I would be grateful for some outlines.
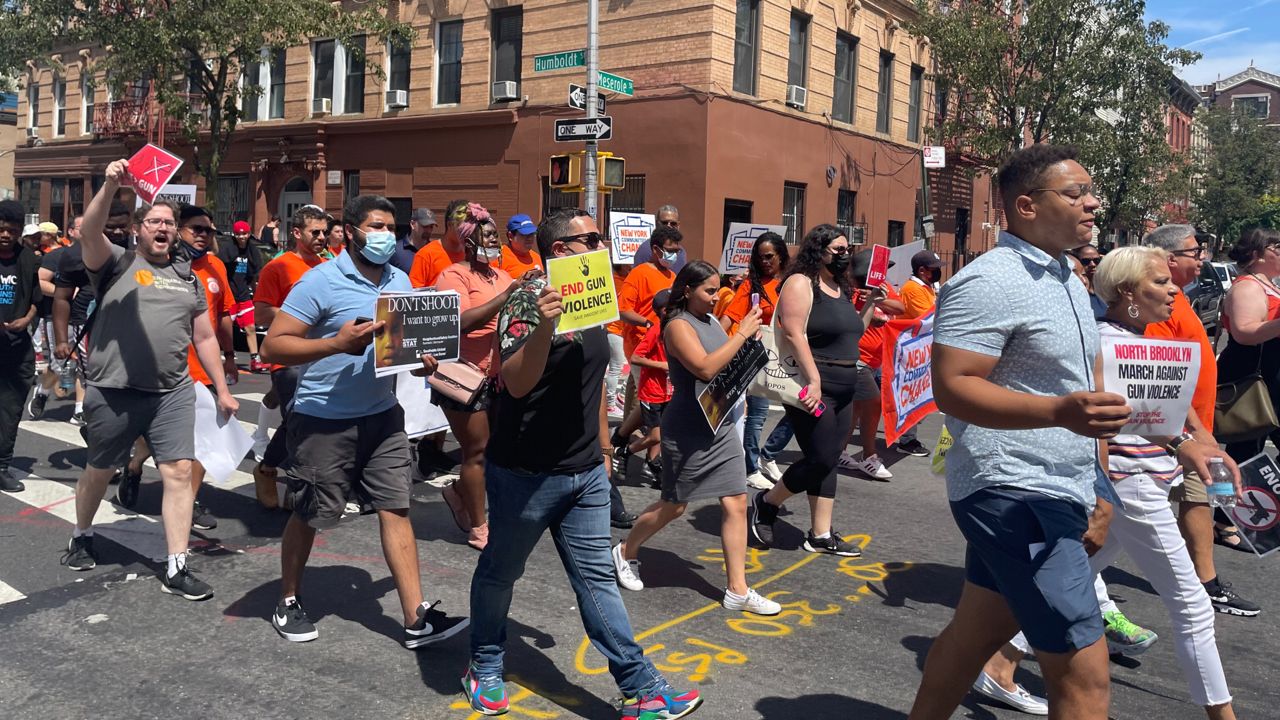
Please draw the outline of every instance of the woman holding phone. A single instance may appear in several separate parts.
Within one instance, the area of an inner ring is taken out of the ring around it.
[[[810,499],[811,525],[803,545],[805,551],[857,557],[862,552],[832,528],[837,463],[852,428],[852,415],[860,377],[857,367],[860,340],[866,321],[855,307],[850,268],[852,256],[848,239],[834,225],[824,224],[812,228],[803,239],[796,257],[783,282],[778,304],[778,333],[791,345],[805,385],[800,392],[801,407],[786,405],[785,413],[793,428],[803,457],[790,466],[773,489],[757,492],[752,501],[751,532],[759,543],[772,546],[774,525],[781,505],[794,494],[806,493]],[[864,312],[868,313],[885,298],[882,288],[868,294]]]

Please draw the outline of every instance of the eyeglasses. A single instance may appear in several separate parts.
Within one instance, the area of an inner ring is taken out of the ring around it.
[[[674,228],[678,228],[680,224],[678,220],[660,220],[658,224],[668,227]]]
[[[309,234],[313,238],[319,238],[327,234],[327,230],[317,229],[312,229]],[[303,234],[307,234],[304,230]]]
[[[214,227],[210,225],[192,225],[185,228],[194,234],[207,235],[214,234],[216,231]]]
[[[1181,257],[1192,259],[1196,259],[1202,257],[1206,252],[1206,246],[1200,245],[1195,248],[1189,248],[1170,252],[1171,255]]]
[[[141,224],[151,229],[166,228],[172,229],[177,226],[175,221],[171,219],[159,218],[145,218]]]
[[[1078,206],[1085,196],[1090,196],[1097,200],[1097,195],[1093,183],[1078,183],[1062,189],[1048,188],[1039,188],[1027,191],[1027,195],[1042,192],[1051,192],[1056,194],[1063,198],[1070,206]]]
[[[1101,262],[1102,258],[1100,256],[1095,258],[1077,258],[1082,265],[1097,265]]]
[[[575,242],[585,245],[589,249],[597,249],[601,242],[601,236],[599,232],[589,232],[576,235],[557,238],[558,242],[566,243]]]

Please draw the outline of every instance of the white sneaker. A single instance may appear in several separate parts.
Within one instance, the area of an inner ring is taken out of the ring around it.
[[[610,403],[607,410],[608,419],[622,419],[624,416],[624,411],[621,405]]]
[[[845,451],[840,454],[837,462],[839,469],[850,470],[855,470],[859,468],[861,461],[855,458],[851,452]]]
[[[781,480],[783,473],[774,460],[762,458],[759,465],[761,473],[768,479],[776,483]]]
[[[991,699],[1024,713],[1041,716],[1047,716],[1050,711],[1046,699],[1032,695],[1019,684],[1015,684],[1015,691],[1011,692],[1002,687],[985,672],[981,672],[979,676],[972,686],[974,691]]]
[[[893,478],[893,474],[885,468],[883,463],[878,456],[874,455],[855,462],[854,470],[863,474],[872,479],[881,480],[888,480]]]
[[[779,603],[759,595],[754,589],[749,589],[746,596],[739,596],[726,589],[722,602],[723,607],[729,610],[747,612],[759,615],[768,616],[777,615],[782,611]]]
[[[759,471],[747,475],[746,479],[747,485],[756,489],[768,490],[773,488],[775,483],[767,478]]]
[[[640,591],[644,589],[644,585],[638,574],[641,562],[637,560],[626,560],[622,554],[622,544],[620,543],[612,548],[612,555],[616,578],[620,586],[631,591]]]

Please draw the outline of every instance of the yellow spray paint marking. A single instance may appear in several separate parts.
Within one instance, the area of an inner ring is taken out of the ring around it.
[[[707,677],[712,666],[717,662],[728,665],[744,665],[749,659],[744,653],[696,638],[686,638],[685,644],[706,649],[713,652],[689,653],[675,650],[654,661],[655,667],[661,671],[685,675],[691,682],[699,682]],[[645,649],[646,656],[656,657],[666,647],[660,643]]]
[[[726,621],[729,627],[735,631],[747,635],[763,637],[778,637],[790,634],[794,628],[782,621],[789,618],[795,618],[798,626],[812,627],[814,617],[840,613],[840,605],[830,604],[823,610],[815,610],[806,600],[780,604],[784,610],[778,614],[767,618],[751,616],[732,618]],[[769,594],[770,600],[792,594],[786,590]]]
[[[513,688],[518,688],[514,694],[509,694],[509,711],[512,715],[532,718],[536,720],[551,720],[560,716],[557,711],[542,710],[520,706],[521,702],[531,697],[540,697],[528,689],[508,683],[508,692]],[[469,710],[470,706],[467,700],[456,700],[449,707],[455,710]],[[473,711],[466,720],[483,720],[486,716],[481,713]]]
[[[745,560],[745,574],[749,575],[763,572],[765,568],[762,559],[770,551],[748,547]],[[719,548],[706,549],[703,555],[697,556],[697,560],[708,563],[717,563],[723,566],[723,550]]]
[[[662,623],[640,633],[635,636],[636,641],[640,641],[700,616],[715,609],[721,608],[720,602],[709,604],[703,607]],[[590,639],[584,636],[576,652],[574,660],[576,670],[585,675],[599,675],[608,672],[607,665],[595,667],[588,666],[586,660],[587,650],[590,646]],[[820,557],[818,554],[810,554],[777,573],[761,581],[754,586],[758,589],[801,568]]]

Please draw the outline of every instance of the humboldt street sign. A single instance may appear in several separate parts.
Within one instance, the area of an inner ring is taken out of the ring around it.
[[[609,73],[601,70],[598,74],[598,79],[597,83],[599,88],[627,96],[634,96],[634,85],[631,79]]]
[[[569,84],[568,105],[573,108],[581,110],[585,110],[587,106],[586,97],[586,87],[576,84]],[[603,115],[606,110],[606,97],[597,95],[597,113]]]
[[[584,49],[575,50],[534,56],[534,72],[552,71],[586,66],[586,53]]]
[[[612,136],[612,117],[562,119],[555,120],[555,141],[562,142],[604,140],[609,140]]]

